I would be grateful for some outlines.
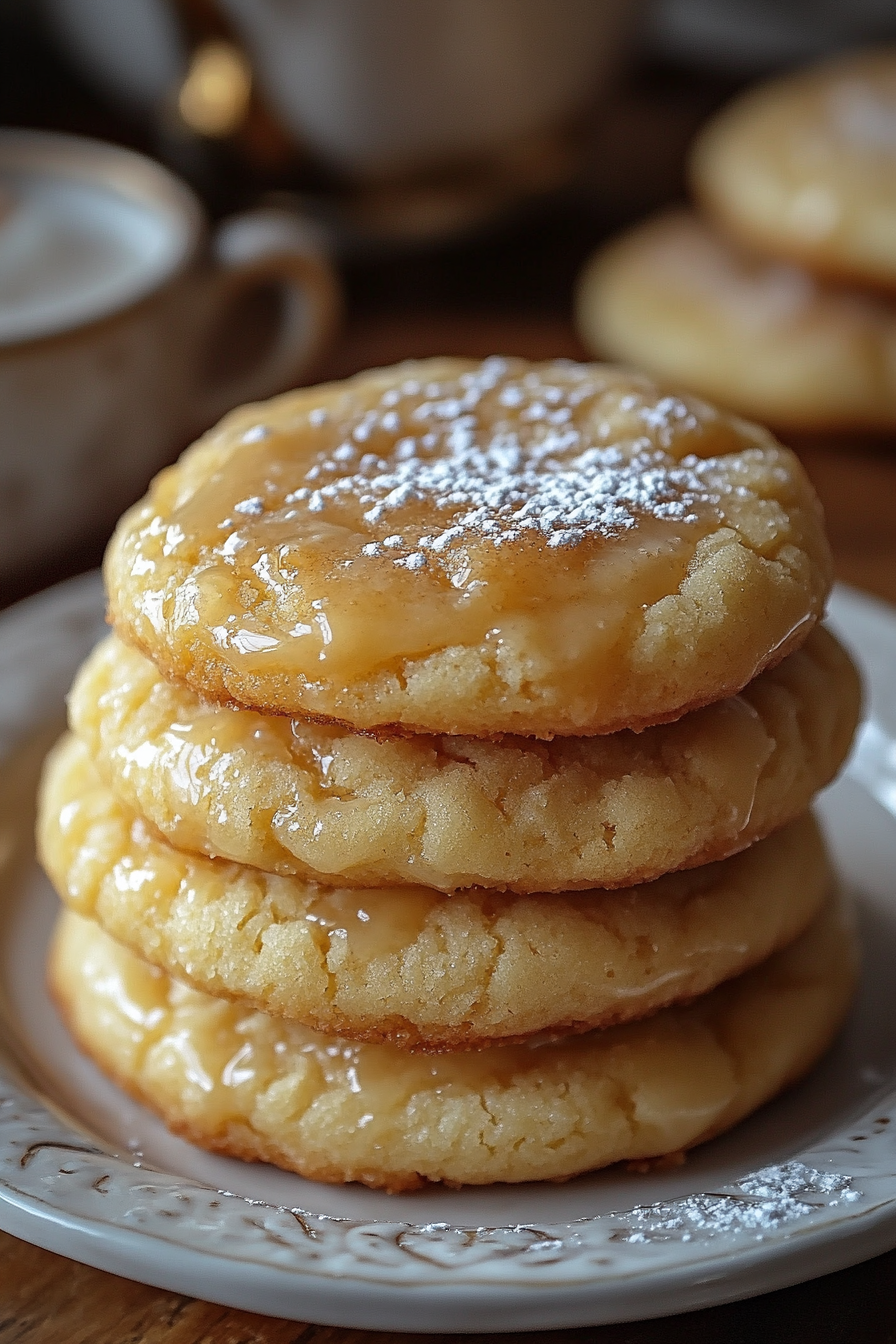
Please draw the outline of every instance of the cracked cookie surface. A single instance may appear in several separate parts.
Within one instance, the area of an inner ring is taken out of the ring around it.
[[[490,736],[504,731],[545,738],[645,727],[730,695],[802,643],[821,613],[830,584],[830,559],[817,500],[796,458],[762,429],[664,392],[640,376],[605,366],[495,359],[482,362],[442,359],[396,366],[235,411],[156,480],[144,500],[123,517],[107,553],[105,569],[111,619],[121,635],[151,658],[167,678],[185,682],[205,698],[279,714],[298,714],[370,728]]]
[[[53,992],[77,1041],[119,1084],[157,1111],[172,1129],[203,1146],[249,1160],[266,1160],[324,1182],[356,1181],[398,1192],[435,1180],[454,1184],[561,1179],[620,1160],[649,1158],[691,1147],[730,1127],[808,1070],[828,1045],[847,1008],[855,977],[855,943],[842,909],[832,904],[797,941],[753,970],[686,1007],[666,1009],[645,1021],[535,1046],[498,1046],[468,1054],[420,1057],[383,1045],[361,1045],[325,1036],[186,988],[127,952],[89,921],[67,913],[58,925],[48,968]]]
[[[525,1039],[546,1032],[578,1032],[647,1015],[660,1007],[699,995],[753,965],[798,935],[817,912],[832,884],[830,867],[814,820],[807,815],[732,858],[629,889],[523,895],[474,889],[450,895],[421,887],[335,888],[183,853],[162,840],[100,782],[82,743],[68,737],[48,760],[42,791],[38,831],[41,859],[64,901],[148,960],[207,993],[227,995],[319,1030],[426,1051],[475,1049],[492,1041]]]
[[[266,871],[344,885],[420,884],[448,891],[475,885],[528,892],[628,885],[727,856],[800,814],[839,768],[848,750],[860,707],[859,680],[850,659],[831,634],[818,627],[802,647],[734,697],[641,733],[553,740],[401,736],[380,740],[333,726],[210,705],[190,690],[166,682],[147,659],[112,636],[97,648],[79,672],[69,698],[70,721],[104,779],[123,802],[152,823],[175,847],[252,865]]]

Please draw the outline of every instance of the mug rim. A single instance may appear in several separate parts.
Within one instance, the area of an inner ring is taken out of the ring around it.
[[[203,206],[189,186],[160,163],[136,151],[112,143],[67,133],[20,128],[0,128],[0,181],[4,170],[50,170],[55,177],[88,184],[92,183],[127,200],[162,213],[174,224],[171,248],[150,267],[145,267],[114,294],[88,300],[74,313],[46,321],[20,333],[0,334],[0,353],[69,335],[131,310],[167,286],[185,268],[197,252],[206,227]]]

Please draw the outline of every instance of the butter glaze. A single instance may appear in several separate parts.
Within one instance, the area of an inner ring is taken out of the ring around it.
[[[344,881],[333,887],[185,853],[166,843],[103,787],[78,739],[67,738],[49,759],[41,794],[38,837],[41,859],[66,905],[97,922],[141,957],[206,992],[226,996],[322,1031],[430,1052],[478,1048],[489,1042],[584,1030],[644,1016],[663,1006],[701,994],[791,941],[811,921],[831,888],[831,873],[821,837],[808,815],[728,859],[620,890],[515,894],[475,889],[448,894],[420,886],[351,888]]]
[[[115,625],[172,675],[182,677],[206,695],[281,713],[312,713],[368,728],[397,722],[415,730],[534,733],[602,731],[668,718],[739,687],[809,631],[828,585],[827,555],[814,500],[794,460],[762,431],[656,389],[640,378],[597,366],[432,360],[293,395],[235,413],[156,483],[146,502],[125,516],[109,552],[107,580]],[[697,590],[711,571],[716,592],[734,582],[766,608],[761,634],[753,621],[701,675],[697,609],[709,599]],[[633,695],[641,638],[666,640],[678,625],[680,686],[652,672],[653,693]],[[669,598],[684,601],[682,616],[661,610]]]
[[[324,1036],[191,990],[155,972],[88,922],[67,913],[57,928],[50,964],[51,983],[77,1039],[107,1072],[162,1114],[168,1125],[203,1145],[249,1159],[263,1159],[327,1182],[356,1180],[393,1190],[412,1189],[432,1180],[454,1183],[558,1179],[619,1160],[654,1156],[692,1146],[727,1128],[807,1070],[827,1046],[846,1010],[855,978],[855,944],[843,912],[831,902],[795,944],[693,1004],[658,1013],[646,1021],[568,1039],[433,1057],[405,1054],[389,1045],[358,1044]]]
[[[860,708],[859,680],[847,654],[827,631],[817,628],[798,651],[751,683],[741,694],[642,732],[538,742],[532,739],[413,735],[379,740],[334,726],[211,705],[187,688],[168,684],[147,659],[112,636],[94,651],[77,676],[69,700],[69,719],[107,785],[179,848],[340,885],[426,884],[446,891],[475,885],[526,891],[623,886],[732,854],[801,812],[838,769],[848,750]]]

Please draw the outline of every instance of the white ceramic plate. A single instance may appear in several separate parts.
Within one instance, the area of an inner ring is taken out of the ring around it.
[[[870,689],[869,715],[848,771],[820,803],[841,869],[859,897],[865,944],[864,990],[840,1042],[809,1079],[734,1131],[696,1151],[679,1170],[641,1176],[613,1170],[567,1183],[428,1192],[394,1197],[356,1187],[327,1187],[267,1167],[211,1156],[174,1137],[76,1053],[44,992],[42,961],[57,900],[34,863],[31,836],[34,783],[42,750],[62,723],[63,697],[76,666],[103,629],[99,578],[88,575],[45,593],[0,617],[0,1167],[0,1227],[77,1260],[165,1288],[255,1311],[326,1324],[398,1330],[501,1331],[582,1325],[662,1315],[753,1295],[847,1266],[896,1245],[896,819],[896,612],[861,595],[841,590],[832,603],[831,622],[863,662]]]

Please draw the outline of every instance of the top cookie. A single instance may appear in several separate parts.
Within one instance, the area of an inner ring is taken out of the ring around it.
[[[822,611],[830,580],[830,561],[818,502],[795,457],[762,429],[660,391],[639,375],[597,365],[444,359],[396,366],[236,411],[155,481],[147,497],[122,518],[105,560],[110,612],[117,631],[154,660],[164,674],[209,698],[270,712],[333,719],[357,728],[489,735],[506,732],[537,736],[605,733],[662,722],[731,694],[801,643]]]
[[[774,255],[795,259],[820,272],[889,288],[896,288],[896,48],[858,53],[769,83],[739,97],[712,121],[695,143],[691,165],[693,183],[699,198],[733,236]]]

